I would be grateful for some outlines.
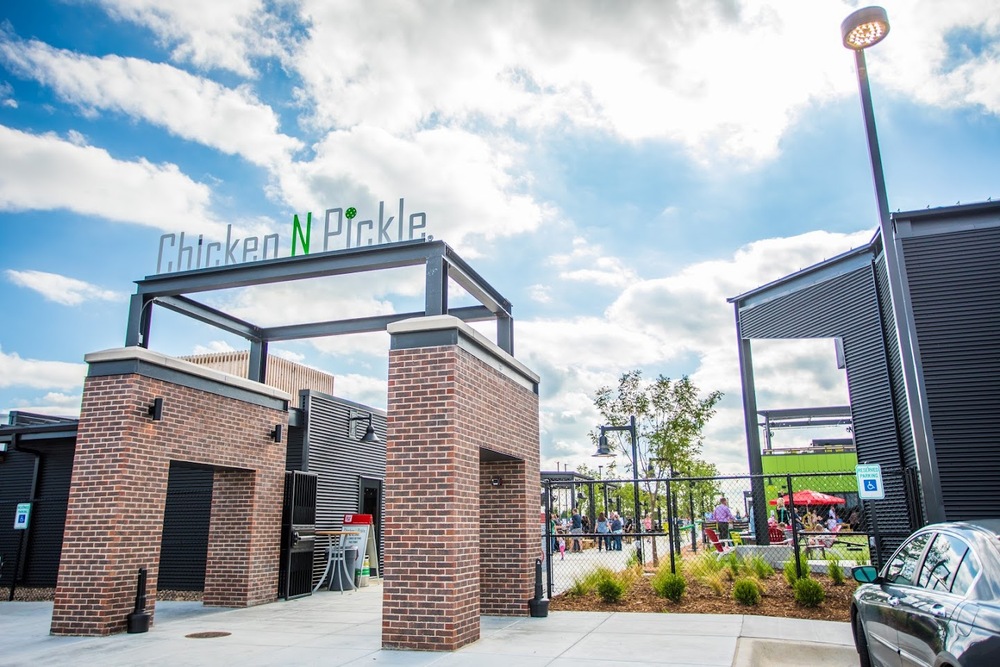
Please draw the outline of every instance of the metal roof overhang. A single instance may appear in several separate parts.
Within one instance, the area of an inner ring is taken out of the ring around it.
[[[511,303],[489,284],[444,242],[417,240],[274,259],[152,276],[136,282],[137,289],[131,300],[125,346],[148,347],[151,324],[151,306],[155,304],[252,341],[250,378],[261,382],[265,376],[266,346],[268,342],[377,331],[384,331],[388,324],[410,318],[449,314],[467,322],[495,319],[497,323],[497,346],[513,356],[513,324]],[[425,265],[425,309],[420,311],[332,321],[298,323],[271,327],[258,326],[192,299],[189,295],[204,292],[421,265]],[[480,305],[448,309],[449,278],[480,302]]]

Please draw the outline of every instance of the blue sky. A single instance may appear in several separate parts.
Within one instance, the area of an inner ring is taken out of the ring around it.
[[[132,282],[155,272],[159,236],[183,231],[218,241],[230,223],[242,235],[281,234],[281,254],[289,253],[292,215],[354,205],[363,219],[405,197],[407,213],[426,212],[428,233],[450,244],[514,305],[516,357],[541,375],[542,467],[592,465],[593,393],[633,368],[649,377],[690,375],[699,388],[726,393],[706,434],[704,456],[728,472],[746,469],[731,297],[869,241],[878,224],[852,54],[840,45],[839,25],[857,3],[729,0],[534,3],[233,0],[223,3],[139,0],[4,2],[0,23],[0,420],[12,409],[77,415],[87,352],[122,346]],[[893,25],[889,37],[867,53],[891,209],[910,210],[1000,197],[1000,19],[987,0],[884,2]],[[263,325],[410,311],[423,290],[420,273],[397,271],[379,277],[352,277],[210,295],[212,304]],[[761,342],[754,347],[760,408],[845,404],[848,390],[829,341]],[[337,395],[384,408],[388,336],[383,333],[281,344],[271,351],[335,374]],[[247,346],[243,341],[157,309],[151,348],[176,355]]]

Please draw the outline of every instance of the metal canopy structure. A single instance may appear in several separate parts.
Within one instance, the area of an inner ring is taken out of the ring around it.
[[[267,346],[270,342],[378,331],[384,331],[389,323],[412,318],[448,314],[467,322],[495,319],[497,324],[497,346],[513,356],[513,330],[512,305],[442,241],[417,240],[222,266],[151,276],[136,282],[137,289],[130,302],[125,345],[149,348],[152,308],[155,304],[242,337],[251,342],[248,378],[262,383],[266,377]],[[425,265],[425,306],[423,311],[360,318],[265,327],[247,322],[192,299],[189,295],[211,291],[414,266]],[[448,309],[449,278],[478,300],[481,305]]]

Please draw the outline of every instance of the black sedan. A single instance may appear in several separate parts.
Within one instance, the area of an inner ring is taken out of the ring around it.
[[[1000,667],[1000,519],[931,524],[913,533],[894,554],[880,574],[871,566],[854,568],[853,577],[862,584],[855,593],[851,611],[853,632],[862,667],[873,665],[899,667],[909,666]]]

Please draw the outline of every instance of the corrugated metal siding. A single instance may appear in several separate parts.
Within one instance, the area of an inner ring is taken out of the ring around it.
[[[161,590],[203,590],[206,564],[214,472],[210,469],[196,468],[172,462],[170,466],[165,507],[157,588]]]
[[[362,443],[348,436],[348,420],[352,410],[365,414],[369,409],[317,392],[309,392],[304,396],[307,415],[303,470],[318,474],[316,522],[316,530],[334,530],[342,528],[343,514],[359,512],[360,477],[385,480],[386,425],[384,416],[373,412],[373,426],[381,442],[377,444]],[[314,563],[314,586],[322,574],[325,563],[325,538],[319,538]],[[379,557],[381,562],[383,551],[379,543]]]
[[[13,577],[14,563],[21,532],[13,529],[17,503],[30,501],[31,482],[35,459],[34,455],[24,452],[12,451],[7,454],[5,462],[0,465],[0,555],[5,563],[0,574],[0,589],[9,585]]]
[[[1000,227],[907,238],[902,243],[923,374],[923,382],[930,419],[947,519],[952,520],[1000,516],[1000,456],[1000,318]]]
[[[17,585],[29,587],[54,587],[57,578],[74,452],[72,441],[57,439],[38,446],[44,453],[41,459],[38,487],[34,499],[30,498],[31,484],[35,462],[35,454],[13,450],[8,452],[6,461],[0,465],[0,554],[5,562],[0,577],[0,587],[9,585],[13,576],[15,559],[22,531],[12,529],[17,504],[34,500],[24,557],[19,567],[23,576]]]
[[[890,472],[885,479],[886,499],[876,505],[878,529],[888,534],[882,551],[893,549],[910,530],[905,491],[902,483],[900,451],[891,399],[890,374],[887,366],[874,276],[870,265],[741,310],[740,317],[742,337],[752,339],[843,338],[848,384],[858,461],[878,464]]]
[[[288,427],[286,455],[286,470],[302,470],[304,463],[303,459],[304,453],[305,429],[296,427]]]
[[[23,585],[33,587],[55,587],[57,579],[73,463],[74,447],[66,446],[52,449],[43,456],[36,501],[32,511],[30,537],[28,556],[25,564]]]

